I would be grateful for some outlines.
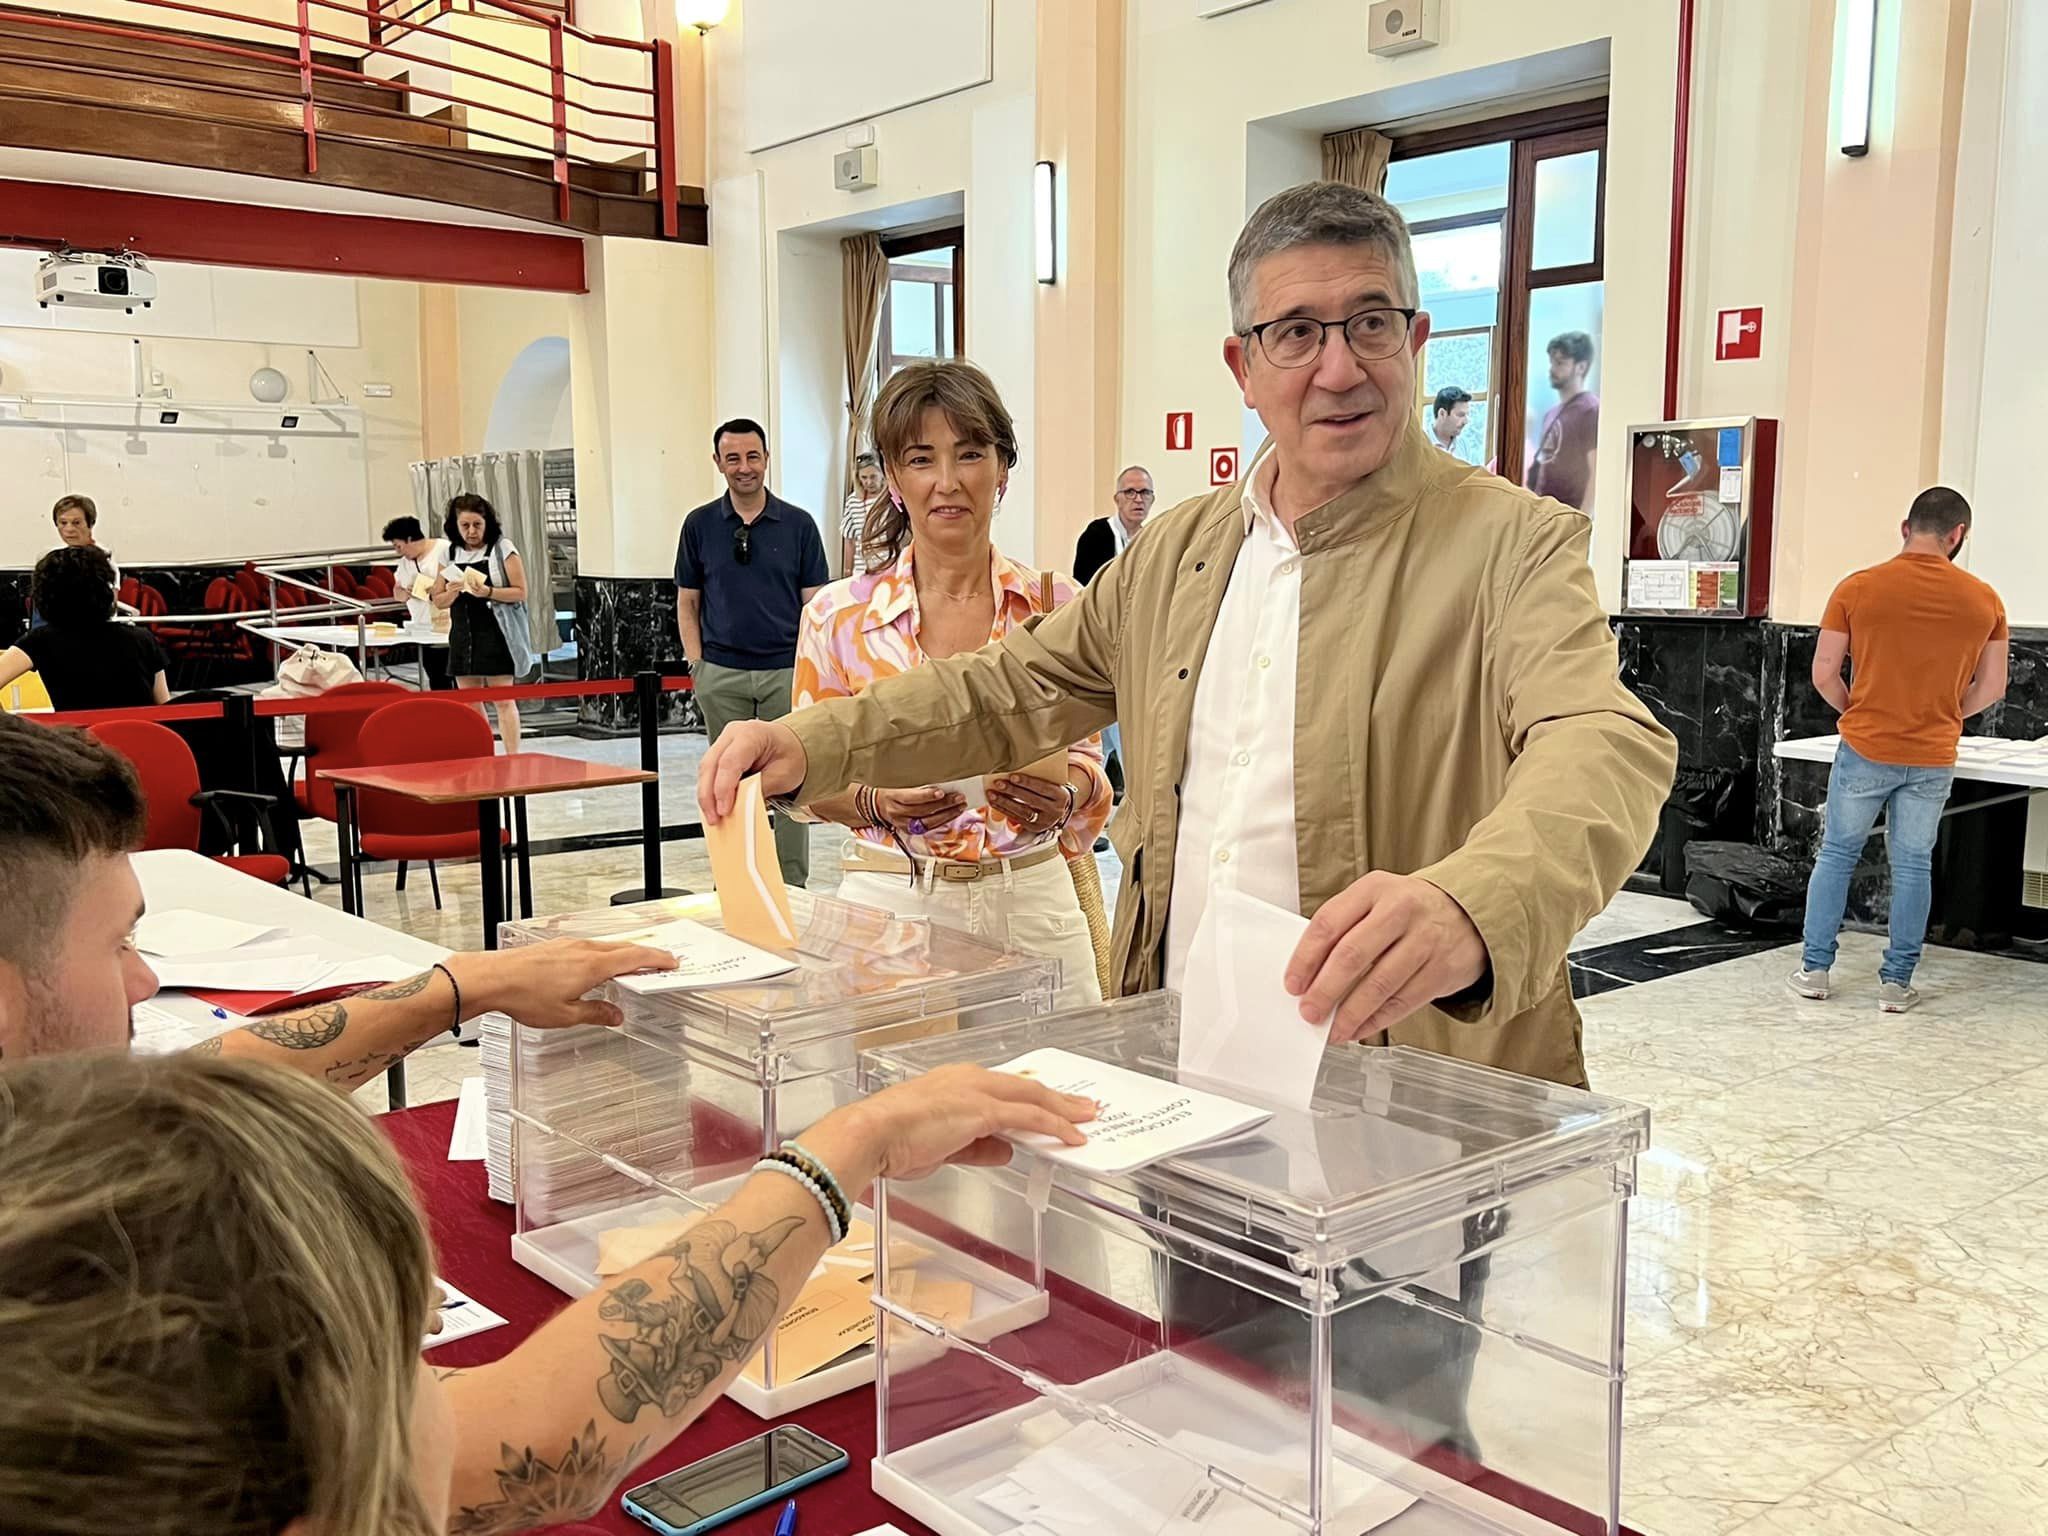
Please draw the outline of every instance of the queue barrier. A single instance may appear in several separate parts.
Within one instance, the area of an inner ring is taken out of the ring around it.
[[[360,698],[330,699],[321,694],[302,698],[263,698],[237,694],[225,700],[93,710],[27,713],[20,717],[45,725],[83,728],[114,721],[146,721],[163,723],[222,720],[239,727],[247,741],[252,775],[263,748],[253,725],[254,719],[364,712]],[[638,727],[641,767],[651,773],[659,770],[657,703],[661,694],[693,691],[692,678],[642,671],[629,678],[583,679],[479,689],[437,690],[430,694],[465,704],[514,700],[635,695],[640,703]],[[660,863],[661,817],[658,781],[642,784],[643,893],[662,894]]]

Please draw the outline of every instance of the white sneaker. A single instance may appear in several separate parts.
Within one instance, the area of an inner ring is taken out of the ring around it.
[[[1827,970],[1809,971],[1803,969],[1794,972],[1788,979],[1787,986],[1795,995],[1808,1000],[1825,1000],[1831,995],[1830,974]]]
[[[1901,1014],[1915,1007],[1921,999],[1921,994],[1911,986],[1892,982],[1881,982],[1878,995],[1878,1007],[1881,1012],[1889,1014]]]

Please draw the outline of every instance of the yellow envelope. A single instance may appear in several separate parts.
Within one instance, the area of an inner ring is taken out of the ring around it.
[[[990,777],[1006,777],[1018,775],[1027,775],[1058,784],[1067,782],[1069,754],[1065,748],[1021,768]]]
[[[834,1273],[808,1283],[774,1330],[777,1384],[797,1381],[875,1339],[876,1312],[868,1283]],[[765,1355],[757,1353],[743,1368],[742,1375],[756,1384],[764,1384]]]
[[[607,1229],[598,1234],[599,1256],[594,1270],[600,1277],[621,1273],[651,1259],[686,1234],[703,1217],[703,1213],[694,1213],[688,1216],[666,1219],[641,1225]]]
[[[891,1301],[955,1332],[972,1318],[974,1288],[970,1281],[927,1278],[915,1270],[892,1272],[889,1295]]]
[[[423,599],[430,597],[434,584],[434,578],[423,571],[415,575],[410,590],[412,598]]]
[[[741,780],[732,813],[716,826],[706,824],[703,830],[726,933],[743,942],[774,950],[791,950],[796,944],[794,921],[768,819],[765,801],[758,775]]]

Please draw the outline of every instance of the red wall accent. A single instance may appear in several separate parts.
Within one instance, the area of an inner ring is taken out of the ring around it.
[[[381,278],[579,293],[587,291],[582,242],[578,238],[485,227],[252,205],[45,183],[0,180],[0,242],[104,250],[133,249],[152,259]]]

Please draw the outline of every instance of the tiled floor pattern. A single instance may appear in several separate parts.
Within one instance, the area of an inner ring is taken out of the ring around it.
[[[1830,1003],[1803,1003],[1783,990],[1796,953],[1780,947],[1585,998],[1587,1056],[1598,1089],[1651,1106],[1655,1131],[1632,1210],[1624,1517],[1647,1536],[2040,1536],[2048,1531],[2048,977],[2038,965],[1980,954],[1931,949],[1920,976],[1927,1002],[1905,1018],[1875,1011],[1876,938],[1848,935],[1836,976],[1842,991]],[[369,875],[368,916],[456,946],[476,943],[475,868],[443,867],[444,911],[435,913],[423,878],[396,896],[388,870]],[[637,847],[545,857],[535,865],[537,911],[599,906],[640,875]],[[1579,952],[1653,937],[1700,921],[1685,903],[1625,893],[1579,937]],[[536,837],[638,825],[632,790],[534,801]],[[449,1096],[476,1067],[474,1053],[449,1045],[413,1058],[413,1102]],[[664,817],[685,820],[700,737],[664,741]],[[667,847],[665,878],[702,889],[708,882],[700,844]],[[837,831],[814,833],[814,888],[835,886]],[[632,742],[551,741],[549,750],[632,760]],[[309,831],[317,861],[332,861],[331,830]],[[380,1109],[381,1085],[358,1096]]]

